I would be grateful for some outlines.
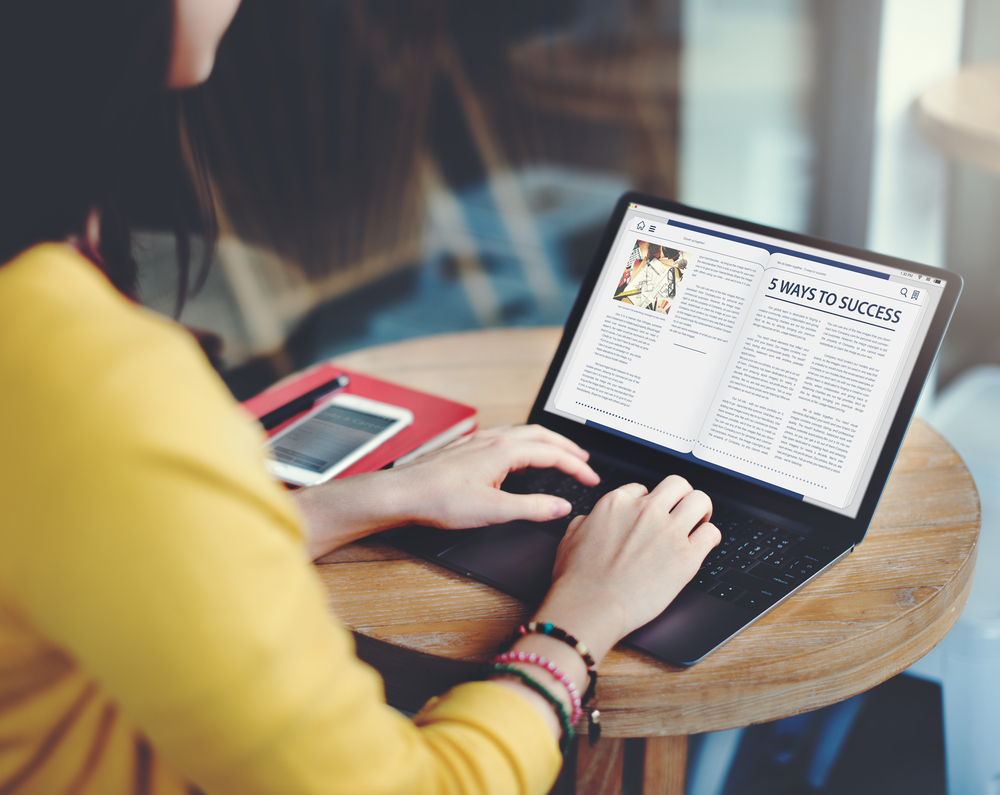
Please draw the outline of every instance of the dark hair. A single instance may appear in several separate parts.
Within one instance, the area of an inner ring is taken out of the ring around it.
[[[188,292],[190,263],[189,225],[182,206],[193,182],[206,242],[196,291],[206,278],[217,230],[200,127],[200,95],[196,92],[170,92],[166,88],[174,25],[174,0],[25,0],[4,3],[0,16],[0,176],[0,264],[39,242],[64,240],[73,235],[85,241],[87,220],[94,209],[100,211],[100,251],[87,252],[121,293],[137,298],[137,266],[133,256],[130,225],[122,193],[128,169],[140,150],[148,158],[151,144],[168,184],[157,187],[168,195],[174,209],[173,225],[178,238],[178,316]],[[140,130],[159,129],[154,141],[140,140]]]

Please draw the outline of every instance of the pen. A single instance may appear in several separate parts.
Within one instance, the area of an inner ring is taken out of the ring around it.
[[[344,388],[351,382],[347,375],[341,375],[333,379],[279,407],[261,416],[259,420],[265,430],[270,430],[291,418],[311,408],[319,399]]]

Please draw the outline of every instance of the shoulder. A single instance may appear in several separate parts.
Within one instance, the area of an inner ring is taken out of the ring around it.
[[[66,246],[51,244],[35,247],[0,268],[0,443],[13,454],[0,461],[0,472],[27,487],[57,482],[67,476],[103,482],[115,479],[131,482],[169,461],[237,481],[248,479],[266,489],[258,429],[235,403],[194,340],[182,327],[137,305],[120,295],[91,263]]]
[[[38,416],[121,425],[159,405],[195,403],[204,409],[231,408],[232,402],[191,336],[180,326],[137,305],[120,295],[94,265],[65,245],[45,244],[31,249],[0,268],[0,372],[4,373],[0,390],[0,405],[17,411],[25,421]],[[10,412],[0,424],[9,426]]]
[[[95,266],[68,246],[56,244],[43,244],[30,249],[0,268],[0,360],[8,385],[13,378],[20,376],[19,389],[47,388],[61,391],[60,385],[72,378],[90,374],[76,386],[86,388],[103,371],[113,367],[116,359],[133,355],[151,344],[183,347],[182,332],[167,321],[156,317],[119,294]]]

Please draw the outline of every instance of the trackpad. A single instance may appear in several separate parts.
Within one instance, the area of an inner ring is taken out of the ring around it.
[[[441,560],[504,591],[535,604],[541,602],[549,588],[557,549],[561,536],[542,529],[537,524],[528,522],[512,522],[483,529],[473,537],[457,545],[439,556]],[[566,522],[562,520],[560,530],[564,529]]]

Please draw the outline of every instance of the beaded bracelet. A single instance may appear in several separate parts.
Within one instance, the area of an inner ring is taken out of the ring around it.
[[[495,658],[495,663],[505,664],[514,663],[521,663],[539,666],[547,671],[562,684],[569,694],[572,706],[571,722],[575,725],[583,714],[581,699],[575,683],[552,662],[539,655],[522,651],[508,651]]]
[[[580,655],[588,669],[594,669],[596,665],[586,646],[564,630],[548,622],[533,622],[518,627],[517,633],[523,636],[530,634],[543,634],[565,643],[570,646]]]
[[[552,706],[555,711],[561,727],[562,733],[559,743],[560,752],[565,756],[570,747],[574,737],[573,725],[562,701],[528,674],[520,669],[510,665],[502,664],[488,664],[485,672],[488,676],[498,674],[517,678],[526,686],[540,695]]]
[[[583,704],[589,704],[595,695],[598,676],[595,661],[584,644],[562,629],[549,622],[537,622],[533,621],[519,627],[515,632],[502,642],[498,648],[501,653],[508,651],[516,640],[530,634],[543,634],[567,644],[578,653],[587,667],[590,678],[585,692],[581,700]]]

